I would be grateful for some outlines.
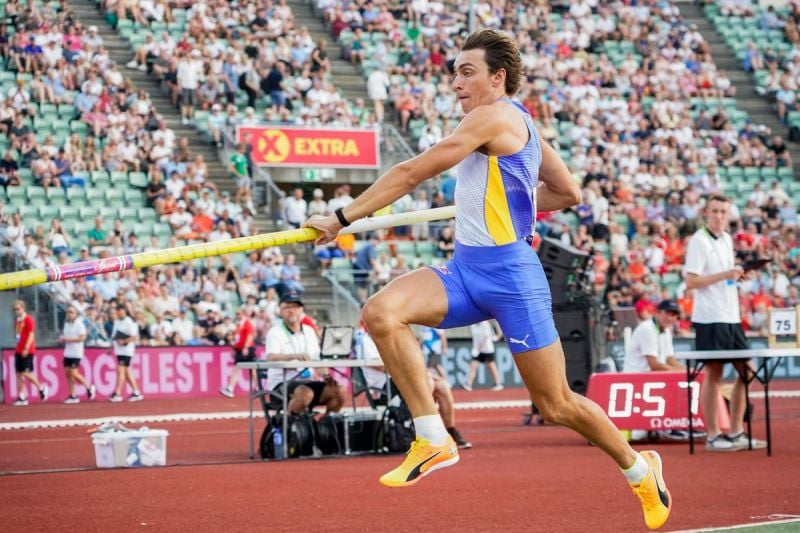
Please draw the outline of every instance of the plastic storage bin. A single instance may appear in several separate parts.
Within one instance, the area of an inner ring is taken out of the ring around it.
[[[169,433],[165,430],[147,430],[143,431],[101,432],[91,435],[95,450],[97,468],[162,466],[166,465],[167,437]]]

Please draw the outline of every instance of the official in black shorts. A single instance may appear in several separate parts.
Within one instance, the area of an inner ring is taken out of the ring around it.
[[[14,357],[15,367],[15,371],[20,374],[25,373],[34,373],[34,354],[32,353],[26,356],[23,356],[19,353],[15,353],[15,359]]]
[[[749,348],[741,323],[738,283],[744,274],[744,269],[736,263],[733,240],[729,234],[731,201],[723,195],[711,195],[706,201],[704,210],[705,226],[694,233],[687,244],[684,269],[686,274],[686,288],[694,291],[692,317],[696,335],[695,349],[726,352]],[[743,422],[746,409],[746,388],[742,376],[750,372],[750,362],[742,359],[709,359],[704,362],[704,380],[701,392],[701,403],[705,418],[707,435],[706,450],[714,452],[736,451],[748,446],[748,440],[743,431]],[[739,376],[733,387],[730,400],[730,426],[728,434],[722,434],[718,422],[718,409],[724,364],[733,363]]]
[[[253,346],[244,350],[234,350],[234,363],[250,362],[254,362],[256,359],[256,351],[254,346]]]
[[[748,349],[749,346],[743,329],[741,323],[693,323],[695,334],[695,350],[741,350]],[[726,360],[715,359],[702,362],[707,363],[711,362],[724,363],[732,363],[735,361],[743,361],[740,359],[734,360],[730,359]]]

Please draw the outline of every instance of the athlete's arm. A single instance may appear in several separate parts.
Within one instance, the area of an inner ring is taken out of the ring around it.
[[[571,175],[566,165],[555,150],[542,140],[541,144],[542,150],[542,162],[539,172],[539,185],[536,191],[536,205],[537,211],[557,211],[578,204],[581,200],[581,193],[580,188]]]
[[[412,191],[421,183],[455,166],[470,154],[479,148],[494,140],[508,130],[508,123],[494,106],[479,106],[464,117],[452,134],[421,154],[409,160],[396,164],[342,211],[346,219],[351,222],[370,215],[392,203]],[[316,244],[324,244],[332,241],[342,227],[336,216],[333,214],[327,217],[314,216],[302,226],[316,228],[322,233]]]

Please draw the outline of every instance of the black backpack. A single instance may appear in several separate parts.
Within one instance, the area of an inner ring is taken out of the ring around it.
[[[416,437],[412,416],[404,402],[398,406],[389,406],[384,412],[378,435],[378,450],[387,453],[406,453]]]

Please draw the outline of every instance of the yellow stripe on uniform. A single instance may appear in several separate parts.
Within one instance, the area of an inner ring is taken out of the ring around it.
[[[495,240],[496,245],[508,244],[517,240],[513,225],[497,156],[488,156],[488,178],[485,201],[485,216],[488,234]]]

